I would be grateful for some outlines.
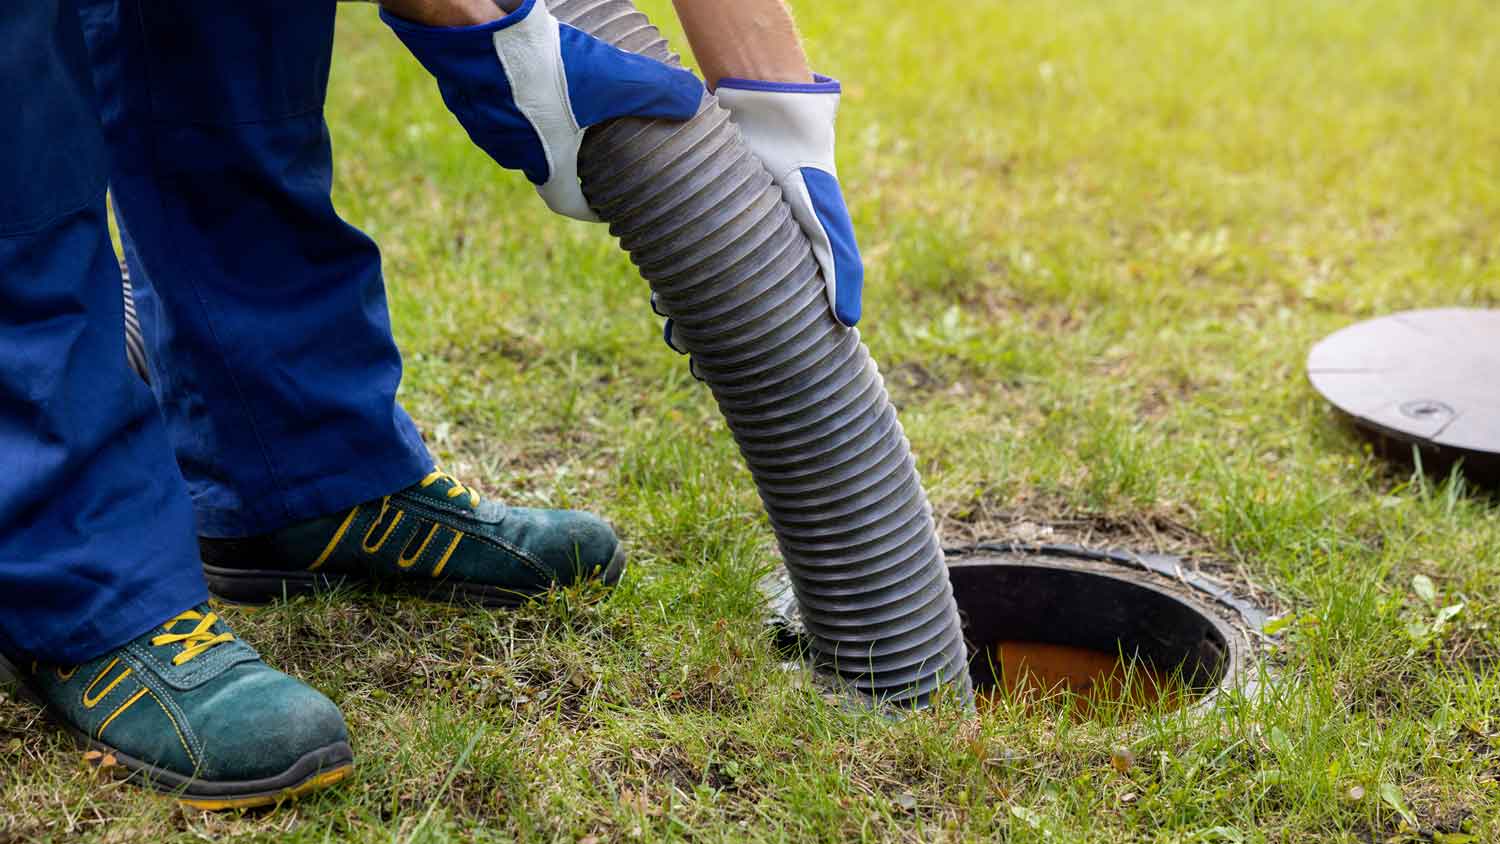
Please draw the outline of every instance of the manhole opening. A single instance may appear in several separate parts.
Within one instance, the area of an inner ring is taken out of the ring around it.
[[[1158,583],[1160,578],[1105,562],[1040,558],[968,557],[951,561],[950,573],[970,652],[970,671],[980,703],[996,705],[1001,699],[1041,705],[1067,704],[1078,716],[1087,716],[1097,707],[1171,708],[1206,701],[1231,682],[1243,660],[1238,633],[1211,609]]]
[[[1069,692],[1057,695],[1047,678],[1077,673],[1077,686],[1103,681],[1098,689],[1085,689],[1108,697],[1112,688],[1134,696],[1135,709],[1210,706],[1220,693],[1232,687],[1250,691],[1259,681],[1248,672],[1255,640],[1267,619],[1264,609],[1238,596],[1235,589],[1169,555],[1086,548],[1077,546],[982,543],[960,548],[946,548],[950,577],[970,656],[970,671],[981,707],[1005,686],[1004,665],[1023,662],[1042,684],[1036,696],[1071,703],[1075,717],[1106,711],[1078,698],[1071,675]],[[785,570],[778,567],[759,584],[770,604],[767,620],[787,657],[811,659],[810,642]],[[815,675],[831,691],[850,691],[826,665],[810,660]],[[1131,705],[1132,697],[1110,702],[1110,707]]]

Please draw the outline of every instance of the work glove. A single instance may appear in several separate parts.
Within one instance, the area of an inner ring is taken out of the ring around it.
[[[841,88],[837,80],[816,74],[812,83],[778,83],[736,78],[721,78],[715,93],[740,129],[746,144],[766,165],[808,239],[825,284],[827,298],[837,322],[852,327],[861,319],[863,266],[850,217],[837,176],[835,160],[835,122]],[[668,319],[663,332],[668,345],[680,352],[684,352],[674,340],[673,320]]]
[[[863,267],[850,217],[837,176],[835,160],[835,122],[841,88],[837,80],[816,74],[812,83],[776,83],[734,78],[720,79],[716,91],[720,104],[729,110],[748,147],[763,161],[792,209],[792,213],[811,242],[813,254],[821,270],[834,316],[844,326],[853,326],[861,319]]]
[[[503,167],[522,171],[554,212],[580,220],[598,221],[580,189],[576,161],[586,127],[619,117],[634,116],[682,121],[692,117],[698,109],[705,89],[692,73],[613,47],[569,25],[559,23],[542,0],[527,0],[515,11],[492,23],[465,27],[431,27],[407,21],[382,9],[381,17],[436,80],[445,103],[477,145]]]

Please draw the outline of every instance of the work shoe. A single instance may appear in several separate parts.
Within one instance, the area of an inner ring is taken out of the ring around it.
[[[144,785],[173,794],[179,802],[204,810],[237,809],[269,805],[332,785],[352,773],[353,758],[341,712],[329,699],[305,684],[264,664],[254,649],[234,637],[226,625],[205,605],[178,615],[122,647],[78,666],[17,665],[0,655],[0,686],[17,686],[22,696],[40,704],[84,746],[114,759],[111,768]]]
[[[435,470],[420,482],[398,492],[336,514],[247,539],[200,539],[205,572],[211,592],[229,601],[256,603],[333,588],[341,583],[363,583],[437,599],[472,601],[491,606],[514,606],[554,588],[596,578],[612,586],[625,570],[625,550],[607,523],[589,514],[575,511],[514,508],[483,498],[445,473]]]

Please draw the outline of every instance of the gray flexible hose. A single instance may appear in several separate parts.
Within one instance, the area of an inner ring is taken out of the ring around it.
[[[588,130],[578,166],[584,193],[655,291],[657,307],[676,320],[676,342],[691,354],[697,374],[709,385],[751,471],[778,539],[817,659],[871,699],[921,708],[945,682],[965,701],[971,696],[964,641],[941,547],[910,449],[876,366],[856,331],[840,326],[832,316],[810,247],[764,166],[746,147],[726,113],[709,94],[696,117],[685,123],[620,119]],[[616,46],[680,66],[657,29],[627,0],[552,0],[555,17]]]

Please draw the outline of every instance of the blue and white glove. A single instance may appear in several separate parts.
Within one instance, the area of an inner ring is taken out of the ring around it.
[[[862,304],[863,266],[850,217],[837,176],[835,160],[835,122],[841,90],[838,80],[815,74],[813,83],[776,83],[727,77],[717,82],[716,95],[740,129],[747,146],[763,161],[780,187],[796,219],[811,242],[813,254],[820,267],[835,318],[844,326],[853,326],[860,320]]]
[[[558,22],[542,0],[527,0],[515,11],[492,23],[465,27],[430,27],[410,22],[382,10],[381,17],[437,82],[446,105],[468,132],[473,141],[503,167],[522,170],[554,212],[581,220],[598,221],[578,185],[577,157],[586,127],[627,115],[685,121],[697,112],[705,89],[692,73],[613,47],[573,27]]]

